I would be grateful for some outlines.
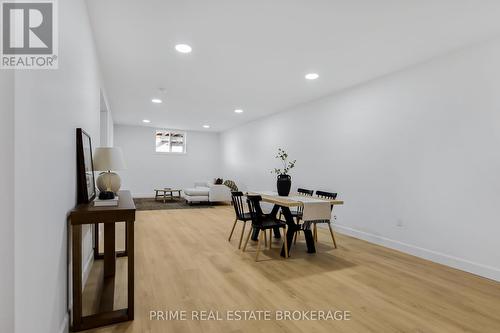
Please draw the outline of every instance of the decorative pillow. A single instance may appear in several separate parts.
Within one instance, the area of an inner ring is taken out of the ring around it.
[[[225,180],[223,184],[227,186],[232,192],[238,191],[238,188],[234,181],[230,180]]]
[[[221,178],[217,178],[214,180],[214,184],[216,185],[220,185],[223,184],[223,179]]]

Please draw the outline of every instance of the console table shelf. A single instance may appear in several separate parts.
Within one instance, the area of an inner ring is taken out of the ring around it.
[[[134,319],[134,225],[136,208],[131,195],[129,191],[118,191],[119,201],[118,206],[112,207],[94,207],[93,203],[77,205],[69,214],[69,226],[71,241],[71,245],[68,250],[71,251],[72,264],[71,266],[73,306],[71,313],[71,331],[75,332]],[[82,316],[82,227],[86,224],[95,224],[94,251],[94,260],[104,259],[104,274],[99,313],[87,316]],[[116,257],[128,257],[127,289],[128,307],[124,309],[113,310],[116,263]],[[126,222],[125,232],[126,236],[125,251],[117,252],[115,246],[115,227],[118,222]],[[104,224],[104,253],[100,254],[98,250],[98,223]]]

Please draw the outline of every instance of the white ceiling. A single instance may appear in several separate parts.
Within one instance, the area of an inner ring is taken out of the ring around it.
[[[182,0],[88,0],[90,18],[94,31],[108,98],[115,122],[121,124],[143,125],[141,119],[151,119],[151,126],[197,130],[203,130],[202,124],[211,124],[211,131],[221,131],[292,106],[409,66],[474,42],[492,38],[500,32],[500,1],[474,0],[302,0],[209,0],[188,1]],[[179,43],[185,43],[194,47],[191,54],[178,54],[173,47]],[[304,80],[304,74],[316,71],[321,77],[314,81]],[[151,103],[152,97],[161,97],[165,103],[158,105]],[[234,114],[235,107],[244,109],[244,114]],[[157,92],[159,87],[166,88],[164,97]]]

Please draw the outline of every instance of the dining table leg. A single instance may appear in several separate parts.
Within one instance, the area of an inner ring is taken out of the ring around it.
[[[313,235],[312,231],[309,225],[305,228],[303,230],[306,242],[307,248],[307,253],[316,253],[314,236]]]
[[[296,232],[300,231],[300,225],[297,224],[294,219],[289,208],[287,207],[281,207],[282,214],[285,218],[287,225],[287,233],[286,238],[287,236],[288,251],[290,256],[291,246]],[[314,253],[316,252],[314,240],[311,229],[309,228],[303,229],[307,247],[307,253]],[[285,257],[285,250],[283,245],[281,253],[281,256]]]

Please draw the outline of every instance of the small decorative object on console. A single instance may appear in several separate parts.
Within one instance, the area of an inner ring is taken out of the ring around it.
[[[114,193],[110,191],[102,191],[101,193],[100,191],[98,198],[101,200],[107,200],[114,199],[115,197]]]
[[[97,186],[100,191],[99,198],[102,200],[106,200],[113,199],[115,193],[117,193],[121,185],[121,180],[118,174],[111,171],[126,169],[121,148],[115,147],[100,147],[96,149],[95,156],[95,162],[94,164],[96,171],[104,171],[99,176],[97,180]]]

